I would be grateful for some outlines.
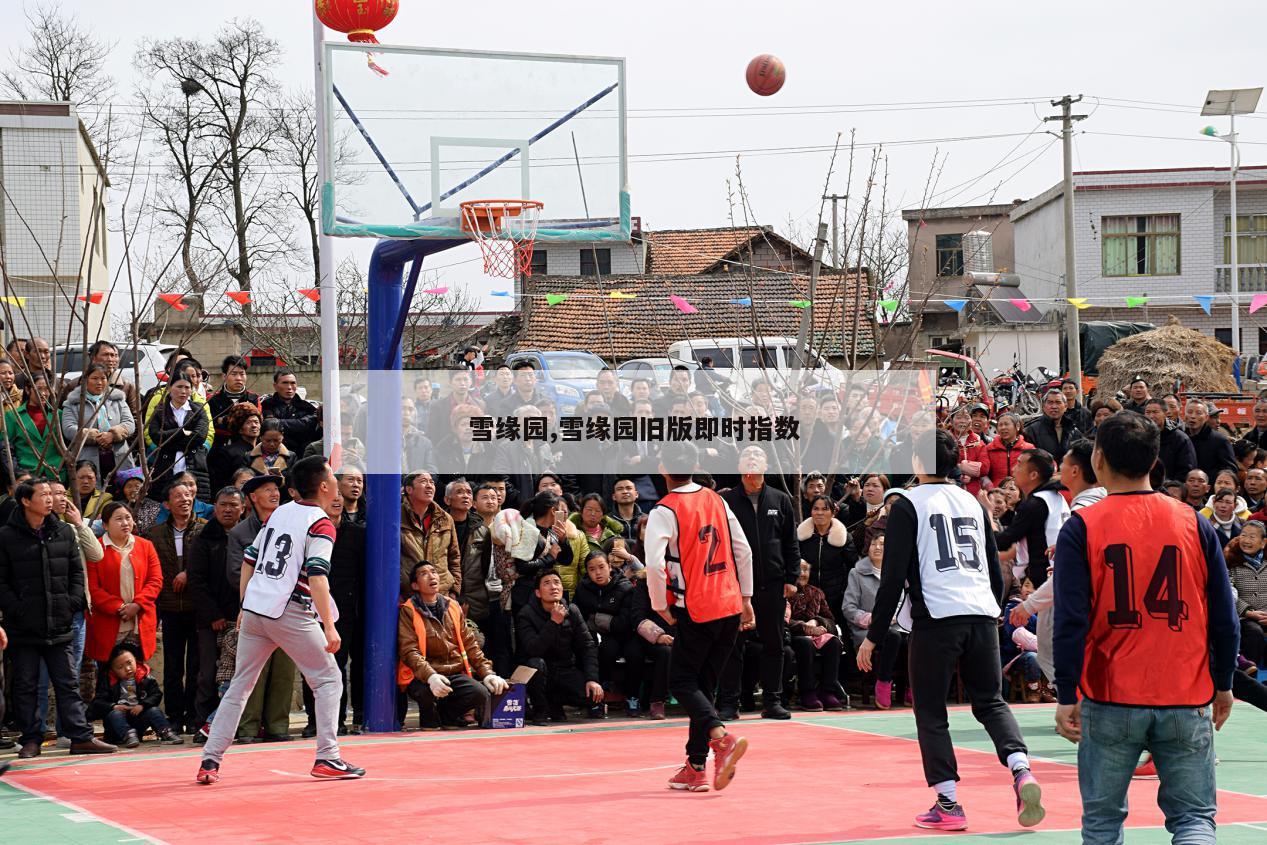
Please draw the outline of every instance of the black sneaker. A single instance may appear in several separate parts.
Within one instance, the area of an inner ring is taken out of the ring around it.
[[[366,774],[366,769],[352,766],[341,759],[327,760],[317,759],[311,771],[312,776],[319,779],[354,779],[362,777]]]
[[[719,720],[724,721],[734,721],[739,719],[739,713],[736,707],[730,706],[723,706],[718,709],[717,714]]]
[[[587,718],[591,719],[605,719],[607,716],[607,707],[605,703],[600,702],[592,705],[588,708]]]
[[[301,736],[306,739],[315,737],[317,733],[316,725],[310,723],[303,728]]]
[[[792,719],[791,713],[779,703],[775,702],[761,711],[761,718],[765,719],[784,720]]]

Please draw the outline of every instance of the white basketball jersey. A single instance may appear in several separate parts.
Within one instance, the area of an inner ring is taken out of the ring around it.
[[[991,585],[985,552],[985,517],[980,501],[964,490],[952,484],[927,484],[898,492],[914,506],[917,519],[916,543],[923,600],[930,617],[937,619],[966,615],[998,617],[1000,608]]]
[[[1048,512],[1044,530],[1047,549],[1055,545],[1061,528],[1070,515],[1070,509],[1063,496],[1057,490],[1046,490],[1032,494],[1046,503]],[[1029,550],[1027,541],[1023,538],[1016,543],[1017,552],[1016,556],[1017,568],[1023,570],[1027,568],[1029,563]]]
[[[253,557],[255,571],[248,584],[242,604],[244,609],[274,619],[280,618],[299,585],[301,572],[310,553],[309,529],[327,515],[321,508],[291,501],[279,507],[271,515],[247,550],[244,563],[248,563]],[[320,554],[328,559],[330,550],[323,548]],[[322,547],[329,546],[328,541],[322,539]],[[306,586],[300,590],[306,593]]]

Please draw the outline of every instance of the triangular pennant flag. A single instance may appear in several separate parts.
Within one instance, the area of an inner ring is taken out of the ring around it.
[[[1255,294],[1251,300],[1249,308],[1249,313],[1253,314],[1254,313],[1265,305],[1267,305],[1267,294]]]
[[[617,290],[610,293],[610,298],[620,300],[630,300],[636,298],[637,294],[628,293]]]
[[[685,314],[690,314],[697,313],[698,309],[682,297],[675,295],[670,295],[671,302],[676,306],[678,310]]]
[[[1066,301],[1073,305],[1079,310],[1089,307],[1089,304],[1086,298],[1076,297],[1078,298],[1068,298]]]
[[[1211,295],[1194,295],[1193,297],[1208,316],[1211,312],[1211,307],[1214,297]]]
[[[788,304],[795,308],[799,308],[803,309],[808,307],[812,304],[810,300],[801,300],[791,300]]]
[[[183,295],[172,293],[161,293],[156,296],[167,303],[173,310],[182,311],[186,310],[188,306],[182,303]]]
[[[226,296],[242,306],[248,305],[251,302],[250,291],[226,291],[224,296]]]
[[[104,294],[101,292],[93,292],[86,295],[81,295],[77,296],[77,301],[87,302],[94,304],[100,304],[103,300]]]
[[[449,289],[448,287],[434,287],[436,288],[425,289],[421,292],[428,295],[443,295],[448,293]]]
[[[0,301],[13,305],[19,308],[24,308],[26,301],[26,297],[16,296],[5,296],[0,297]]]
[[[961,299],[945,299],[945,304],[957,312],[961,312],[967,303],[967,300]]]
[[[503,297],[511,297],[513,292],[502,290],[495,290],[490,292],[492,296]]]
[[[878,304],[882,309],[891,314],[896,311],[900,303],[895,299],[888,299],[884,300],[880,300]]]
[[[298,290],[299,293],[314,302],[318,302],[320,298],[320,290],[315,288],[303,288]]]
[[[546,294],[546,298],[548,305],[553,306],[561,303],[567,299],[567,294]]]
[[[740,297],[730,299],[730,304],[748,307],[752,305],[751,297]]]
[[[1126,296],[1125,301],[1126,307],[1139,307],[1147,304],[1149,298],[1145,296]]]
[[[1028,312],[1032,307],[1028,300],[1024,298],[1010,298],[1009,302],[1023,313]]]

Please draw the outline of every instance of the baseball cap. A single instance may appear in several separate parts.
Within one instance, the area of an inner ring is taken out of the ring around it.
[[[990,413],[990,408],[984,403],[978,402],[971,405],[969,409],[970,414],[980,412],[988,414]]]
[[[1207,414],[1212,417],[1220,415],[1223,410],[1212,403],[1207,403],[1206,406]]]

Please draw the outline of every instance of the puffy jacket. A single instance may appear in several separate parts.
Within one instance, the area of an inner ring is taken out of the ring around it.
[[[863,616],[873,610],[881,579],[881,573],[877,571],[868,557],[860,560],[850,573],[843,601],[843,615],[855,648],[859,647],[867,635],[869,629],[860,626]]]
[[[129,468],[134,465],[130,449],[132,439],[136,431],[136,424],[123,390],[117,387],[111,388],[101,401],[90,399],[85,402],[82,389],[76,386],[68,395],[61,410],[61,427],[63,439],[72,455],[76,453],[76,439],[82,429],[114,432],[116,439],[109,450],[113,453],[115,471]],[[105,481],[106,477],[101,471],[100,448],[94,440],[86,439],[78,446],[77,458],[72,463],[82,460],[90,461],[98,469],[98,477]],[[83,417],[82,427],[80,423],[81,412]],[[104,419],[99,419],[99,414],[104,415]]]
[[[118,613],[123,604],[121,593],[121,553],[107,541],[104,545],[101,560],[89,562],[87,566],[87,587],[91,605],[87,618],[85,646],[85,654],[94,660],[105,662],[117,641],[120,624]],[[134,629],[140,640],[142,654],[146,659],[154,654],[157,644],[157,624],[156,601],[163,585],[161,565],[153,545],[143,537],[133,537],[129,560],[133,575],[133,601],[141,608]]]
[[[849,572],[858,560],[859,556],[844,524],[833,517],[825,537],[817,532],[811,519],[807,518],[796,528],[800,551],[800,559],[809,563],[811,568],[810,583],[822,590],[834,612],[838,611],[847,583]]]
[[[288,401],[275,393],[262,399],[260,405],[263,418],[279,420],[285,446],[292,452],[302,455],[307,445],[321,436],[321,427],[319,414],[316,406],[297,396]]]
[[[152,437],[150,425],[154,416],[167,394],[167,385],[161,385],[152,391],[145,400],[145,411],[143,415],[143,424],[144,442],[147,449],[154,449],[157,445],[157,441]],[[214,442],[214,427],[210,407],[198,393],[194,392],[191,396],[190,402],[199,402],[206,420],[205,439],[205,447],[209,450]]]
[[[605,515],[600,523],[601,529],[599,538],[595,539],[584,530],[579,513],[573,513],[568,520],[580,531],[585,538],[590,552],[602,551],[602,544],[612,537],[622,536],[623,526],[619,521]],[[583,566],[584,562],[583,557],[578,563]]]
[[[233,473],[242,468],[248,468],[251,464],[254,445],[239,437],[219,443],[209,452],[207,462],[209,479],[212,495],[230,483]]]
[[[26,470],[36,476],[58,478],[63,476],[63,458],[57,447],[55,430],[60,428],[60,412],[54,410],[47,412],[46,423],[41,431],[30,415],[28,404],[24,403],[5,412],[5,429],[7,433],[9,446],[15,468]]]
[[[337,532],[331,559],[331,571],[328,577],[331,595],[338,607],[341,624],[352,624],[362,618],[364,604],[366,557],[366,526],[364,522],[347,518],[348,514],[344,512],[337,526]]]
[[[225,570],[229,540],[228,531],[214,518],[201,527],[192,540],[185,540],[185,569],[189,576],[186,591],[193,606],[198,627],[209,628],[213,622],[224,619],[231,623],[236,620],[240,607],[240,583],[230,583]]]
[[[207,438],[212,437],[210,415],[205,402],[194,395],[189,400],[190,408],[182,425],[177,423],[168,402],[162,401],[155,408],[147,423],[147,436],[157,446],[151,460],[151,478],[155,481],[150,494],[163,496],[172,479],[177,453],[184,453],[185,469],[195,477],[197,485],[197,499],[205,502],[210,501],[211,495],[207,464]]]
[[[110,671],[98,669],[94,698],[88,705],[86,716],[89,721],[103,719],[120,701],[120,684]],[[162,690],[153,676],[147,673],[143,677],[138,673],[136,688],[137,701],[144,708],[158,707],[162,699]]]
[[[543,659],[548,666],[575,667],[581,670],[587,682],[599,682],[597,648],[579,609],[575,604],[568,604],[568,613],[562,623],[555,623],[535,597],[516,613],[515,638],[520,659],[531,658]]]
[[[85,576],[76,536],[72,527],[51,515],[46,517],[39,534],[28,525],[23,508],[18,507],[12,513],[7,524],[0,526],[0,611],[4,617],[4,627],[12,643],[26,645],[55,645],[69,642],[72,635],[73,615],[87,609]]]
[[[753,554],[753,569],[754,585],[759,586],[771,583],[795,584],[799,575],[800,552],[796,534],[796,519],[792,500],[788,494],[765,484],[760,491],[756,508],[741,485],[731,488],[720,494],[742,527]]]
[[[633,583],[619,571],[613,571],[611,580],[605,585],[601,587],[586,578],[582,579],[576,588],[575,603],[587,623],[594,629],[594,618],[596,614],[605,614],[611,617],[609,634],[624,639],[631,632],[619,629],[629,622],[625,606],[632,599]]]
[[[416,563],[426,560],[436,565],[439,574],[441,594],[460,594],[462,581],[461,551],[458,546],[457,533],[451,516],[433,501],[429,506],[430,524],[425,532],[420,521],[416,518],[409,502],[406,498],[401,505],[401,540],[400,583],[402,596],[409,596],[412,591],[410,580],[411,571]]]
[[[1002,438],[996,436],[985,448],[985,458],[987,465],[985,475],[990,481],[993,486],[998,486],[1004,478],[1013,475],[1015,467],[1021,452],[1035,447],[1025,439],[1024,434],[1019,434],[1010,445],[1004,444]]]
[[[474,678],[481,679],[493,672],[492,666],[483,653],[470,625],[463,625],[461,631],[456,631],[448,611],[448,604],[452,599],[439,594],[440,614],[438,619],[428,612],[416,594],[400,605],[398,617],[398,645],[399,659],[413,672],[416,679],[425,683],[435,672],[446,676],[466,673],[460,652],[464,648]],[[414,613],[421,616],[426,634],[425,657],[420,647],[414,624]]]
[[[1053,458],[1058,466],[1071,443],[1083,435],[1083,433],[1063,419],[1060,439],[1056,437],[1055,425],[1049,417],[1043,415],[1026,425],[1023,432],[1025,437],[1037,448],[1047,451]]]
[[[980,490],[981,480],[987,469],[986,445],[975,432],[969,431],[963,439],[956,438],[960,462],[972,462],[979,466],[978,475],[970,476],[964,473],[964,488],[974,495]]]
[[[182,555],[177,555],[174,524],[170,519],[151,528],[147,533],[147,539],[153,543],[161,565],[163,578],[163,589],[158,598],[157,607],[162,612],[190,612],[194,610],[193,596],[187,581],[185,590],[178,593],[172,588],[175,577],[186,570],[186,561],[194,540],[207,521],[192,515],[182,537]]]

